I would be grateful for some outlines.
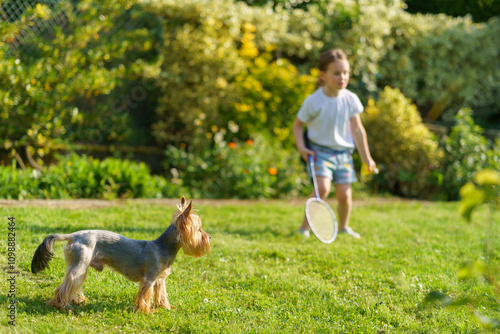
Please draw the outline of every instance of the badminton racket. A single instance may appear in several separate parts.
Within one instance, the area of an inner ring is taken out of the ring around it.
[[[310,154],[308,158],[316,196],[307,200],[305,208],[305,214],[308,225],[315,236],[322,242],[328,244],[333,242],[337,238],[338,229],[336,216],[330,206],[320,198],[317,183],[313,158]]]

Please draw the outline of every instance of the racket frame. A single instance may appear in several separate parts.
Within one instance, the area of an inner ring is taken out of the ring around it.
[[[311,230],[318,240],[326,244],[332,243],[336,239],[338,232],[338,228],[337,219],[335,214],[331,208],[325,201],[320,198],[317,183],[315,170],[314,163],[314,159],[310,154],[308,157],[312,177],[315,191],[315,197],[310,198],[306,203],[305,210],[306,220]],[[312,224],[310,224],[309,205],[312,202],[318,202],[327,208],[331,215],[333,219],[334,223],[334,232],[332,238],[328,239],[325,239],[321,237]]]

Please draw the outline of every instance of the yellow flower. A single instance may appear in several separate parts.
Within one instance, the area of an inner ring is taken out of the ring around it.
[[[242,26],[244,31],[251,32],[255,32],[256,30],[256,29],[255,25],[254,25],[250,23],[243,23],[243,25]]]
[[[239,111],[243,112],[247,112],[251,110],[252,108],[252,106],[247,104],[241,103],[235,103],[235,108]]]
[[[227,88],[228,83],[227,82],[223,77],[218,77],[216,80],[216,87],[220,89],[224,89]]]

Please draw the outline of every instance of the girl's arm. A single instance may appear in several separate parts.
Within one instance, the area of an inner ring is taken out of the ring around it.
[[[298,118],[296,118],[293,125],[293,133],[297,149],[298,149],[302,157],[305,161],[308,161],[308,155],[310,155],[314,156],[314,151],[311,150],[306,147],[304,141],[304,123]]]
[[[376,168],[376,164],[372,158],[370,152],[368,144],[366,132],[359,115],[357,115],[350,119],[350,125],[356,147],[358,151],[363,162],[367,164],[369,172],[371,172]]]

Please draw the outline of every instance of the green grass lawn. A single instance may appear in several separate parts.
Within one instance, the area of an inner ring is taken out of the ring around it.
[[[464,261],[481,259],[486,231],[486,210],[482,209],[475,215],[472,223],[467,223],[459,216],[457,203],[434,203],[384,200],[379,202],[375,199],[355,205],[350,225],[363,235],[360,241],[341,234],[333,244],[323,245],[314,238],[304,239],[294,233],[302,220],[303,206],[298,202],[275,201],[234,204],[194,204],[203,222],[204,229],[212,235],[212,250],[209,255],[197,259],[189,257],[180,252],[167,283],[168,300],[177,308],[173,311],[160,310],[153,314],[138,314],[131,309],[139,285],[106,268],[101,274],[90,268],[84,288],[88,303],[66,314],[45,305],[64,276],[63,242],[56,243],[55,256],[49,268],[35,276],[29,271],[32,254],[46,235],[53,233],[68,233],[83,229],[108,229],[135,239],[156,239],[170,223],[174,207],[148,204],[130,204],[120,207],[92,209],[55,209],[28,207],[0,207],[3,230],[0,240],[3,275],[0,282],[2,332],[15,331],[7,322],[7,262],[8,216],[16,217],[16,266],[21,272],[16,279],[17,316],[15,330],[20,333],[146,333],[157,332],[206,333],[468,333],[482,332],[482,328],[475,320],[470,306],[447,308],[437,305],[427,305],[422,302],[429,291],[438,290],[454,298],[472,298],[474,307],[483,314],[492,317],[500,318],[500,299],[492,287],[477,279],[463,282],[457,280],[457,272]],[[493,235],[493,261],[500,267],[499,223],[488,234]]]

